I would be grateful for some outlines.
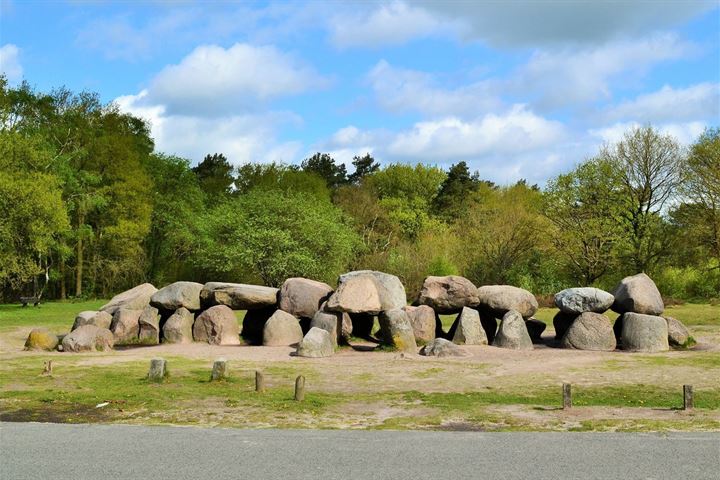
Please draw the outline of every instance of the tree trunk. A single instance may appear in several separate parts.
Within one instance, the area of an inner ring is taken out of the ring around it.
[[[81,230],[84,223],[84,215],[80,214],[78,221],[78,235],[76,249],[77,249],[76,256],[76,275],[75,296],[79,298],[82,294],[83,264],[84,263],[83,254],[83,248],[82,235]]]
[[[65,277],[65,260],[62,258],[60,258],[59,270],[60,292],[60,299],[65,300],[67,296]]]

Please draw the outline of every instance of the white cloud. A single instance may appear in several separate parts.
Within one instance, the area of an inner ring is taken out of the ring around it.
[[[148,99],[157,104],[164,104],[172,114],[217,114],[249,108],[259,101],[265,101],[276,97],[291,95],[326,86],[329,81],[317,73],[309,66],[272,46],[255,46],[238,43],[227,49],[214,45],[198,46],[178,64],[167,66],[155,76],[148,88]]]
[[[20,50],[15,44],[4,44],[0,49],[0,70],[6,77],[8,81],[12,84],[22,81],[23,69],[19,59]]]
[[[526,100],[530,96],[533,105],[541,109],[548,109],[612,98],[611,84],[622,79],[624,87],[632,86],[651,67],[661,62],[681,58],[693,52],[693,45],[681,41],[673,34],[661,34],[638,40],[623,40],[583,49],[545,50],[535,52],[527,64],[520,68],[510,80],[509,90],[523,95]]]
[[[654,124],[653,127],[663,134],[669,134],[676,138],[679,143],[688,145],[696,141],[706,128],[707,124],[699,121],[682,123],[670,123]],[[611,144],[619,142],[623,138],[624,134],[632,129],[643,126],[637,122],[619,122],[605,127],[588,130],[591,136]]]
[[[622,119],[656,123],[661,122],[705,119],[717,121],[720,117],[720,84],[705,82],[685,88],[674,88],[668,85],[663,86],[660,90],[651,93],[643,94],[632,100],[625,101],[609,109],[606,115],[608,119],[615,120]]]
[[[429,115],[438,116],[450,115],[457,116],[476,116],[481,113],[500,108],[503,104],[498,95],[498,83],[493,81],[481,81],[457,87],[453,89],[440,87],[438,80],[428,73],[393,67],[382,59],[367,75],[378,101],[385,109],[396,112],[414,111]]]
[[[374,10],[356,12],[344,12],[331,17],[328,25],[332,43],[337,47],[342,48],[363,46],[376,47],[388,45],[399,45],[413,39],[427,36],[444,30],[449,27],[443,20],[421,8],[413,7],[404,2],[398,1],[378,5]]]

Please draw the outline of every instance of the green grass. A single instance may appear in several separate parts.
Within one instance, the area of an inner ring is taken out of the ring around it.
[[[42,303],[39,307],[28,306],[23,308],[20,304],[0,304],[0,331],[6,331],[21,327],[45,327],[57,333],[66,332],[70,330],[77,314],[82,311],[89,310],[97,310],[108,301],[106,300],[75,301]]]
[[[674,317],[687,326],[707,325],[716,326],[720,326],[720,305],[700,304],[689,304],[668,306],[662,315]],[[556,308],[540,308],[533,316],[551,326],[553,318],[558,311]],[[604,313],[614,322],[619,315],[612,311]]]

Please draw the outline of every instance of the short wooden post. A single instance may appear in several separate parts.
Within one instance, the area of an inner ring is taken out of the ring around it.
[[[255,374],[255,391],[259,393],[263,393],[265,391],[265,387],[264,376],[262,372],[256,369]]]
[[[562,387],[563,399],[563,409],[570,409],[572,406],[572,401],[571,384],[567,383],[563,383]]]
[[[227,375],[227,361],[221,358],[215,361],[213,365],[211,376],[211,381],[217,381],[226,379]]]
[[[683,385],[683,410],[690,410],[694,408],[693,387],[692,385]]]
[[[295,401],[303,401],[305,396],[305,377],[301,375],[296,378],[295,385]]]
[[[162,358],[156,358],[151,360],[150,367],[148,374],[148,380],[159,382],[164,380],[167,375],[166,360]]]
[[[49,361],[44,362],[44,366],[43,375],[52,375],[52,360],[47,360]]]

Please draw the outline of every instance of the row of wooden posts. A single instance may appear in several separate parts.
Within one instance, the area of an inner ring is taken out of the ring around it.
[[[166,365],[167,361],[161,358],[151,359],[150,368],[148,374],[148,379],[152,381],[162,381],[167,375],[168,371]],[[226,378],[227,374],[227,361],[224,359],[219,359],[214,362],[211,374],[211,381],[217,381]],[[689,410],[694,408],[693,385],[683,385],[683,410]],[[570,383],[562,383],[562,401],[563,409],[568,409],[572,408],[572,388]],[[301,375],[295,379],[295,390],[294,399],[297,401],[303,401],[305,397],[305,377]],[[265,390],[265,383],[264,374],[258,370],[255,373],[255,391],[262,394]],[[48,375],[52,374],[52,360],[45,362],[44,375]]]

